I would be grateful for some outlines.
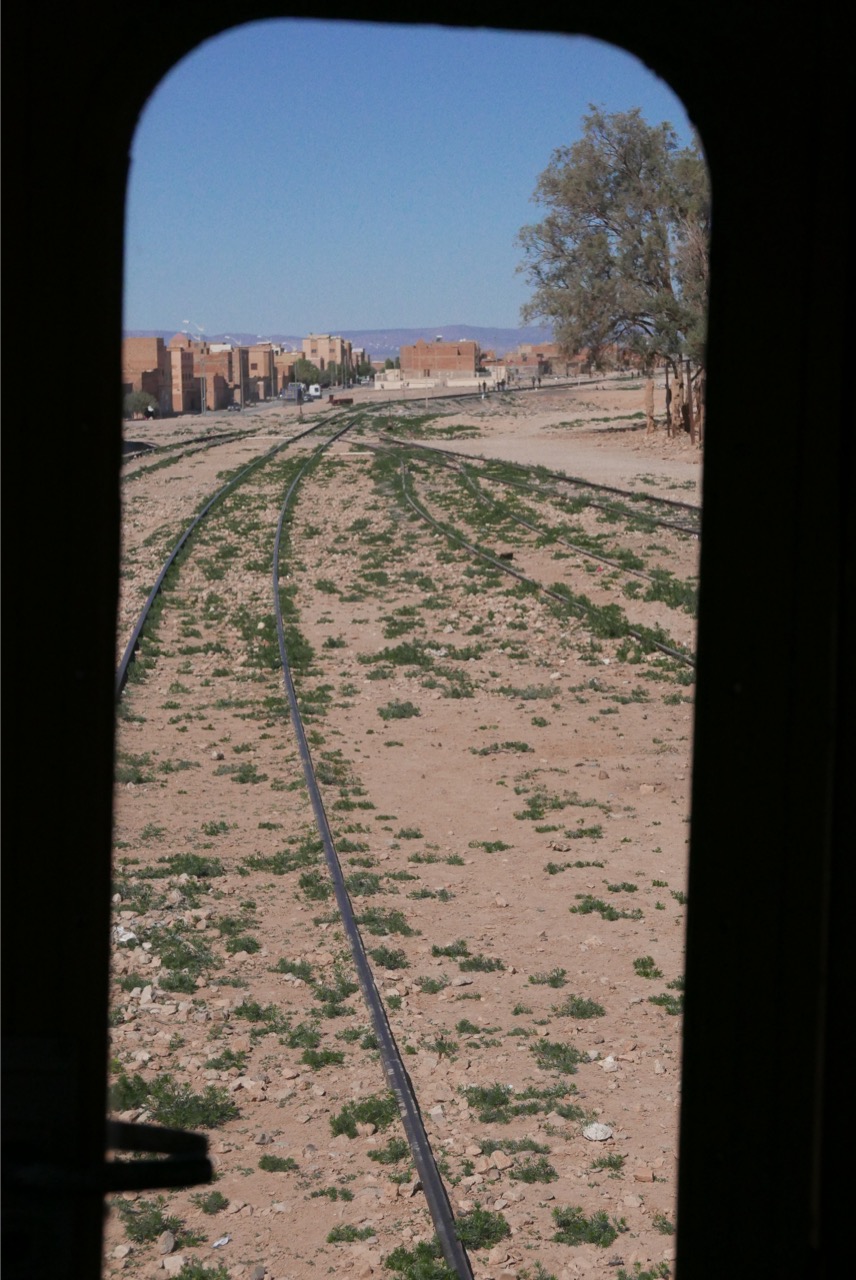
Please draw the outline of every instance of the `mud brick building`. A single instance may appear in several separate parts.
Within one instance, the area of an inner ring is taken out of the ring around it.
[[[311,334],[303,339],[303,357],[312,363],[323,373],[331,363],[350,372],[353,364],[352,345],[348,340],[328,334]]]
[[[421,339],[416,344],[400,347],[400,364],[402,377],[406,379],[430,379],[442,381],[457,377],[475,377],[480,355],[478,345],[475,341],[446,342],[438,337],[432,344]]]

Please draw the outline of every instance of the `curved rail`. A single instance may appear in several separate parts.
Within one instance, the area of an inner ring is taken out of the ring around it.
[[[279,577],[279,558],[284,522],[292,495],[304,474],[322,451],[350,429],[350,424],[322,445],[297,474],[287,492],[279,519],[273,553],[273,588],[279,645],[286,694],[306,780],[340,915],[350,946],[361,990],[371,1018],[387,1083],[396,1100],[413,1158],[444,1258],[459,1280],[474,1280],[467,1253],[456,1234],[454,1215],[433,1155],[414,1091],[386,1015],[357,925],[315,774],[288,659],[280,600]]]
[[[466,549],[516,579],[534,587],[542,594],[577,611],[579,616],[591,615],[593,611],[579,600],[573,600],[512,568],[507,563],[466,540],[455,531],[449,529],[436,520],[408,492],[406,482],[406,465],[402,459],[401,468],[403,496],[413,510],[445,536],[456,541]],[[638,629],[628,626],[624,634],[663,653],[691,667],[696,665],[694,656],[645,636]]]
[[[567,547],[583,557],[591,559],[630,575],[652,582],[657,581],[652,575],[640,570],[624,566],[618,561],[581,547],[558,534],[555,539],[563,546]],[[479,502],[498,508],[499,504],[481,491],[473,477],[467,472],[465,464],[456,466],[451,456],[448,461],[442,461],[444,465],[457,472],[464,480]],[[543,536],[546,531],[508,510],[505,514],[508,519],[538,536]]]
[[[118,701],[127,681],[128,671],[151,608],[161,589],[167,575],[185,544],[198,525],[216,503],[230,492],[250,471],[264,463],[278,452],[329,423],[325,420],[279,443],[247,465],[210,498],[187,527],[169,555],[148,595],[126,646],[116,674],[115,696]]]
[[[699,505],[646,493],[631,491],[545,469],[547,476],[555,482],[607,492],[636,502],[646,501],[685,510],[700,516],[702,509]],[[389,436],[389,442],[402,446],[444,455],[455,459],[487,464],[498,461],[523,471],[528,470],[520,464],[503,460],[487,458],[483,455],[475,455]],[[697,536],[698,530],[663,521],[653,516],[645,516],[663,526]],[[496,476],[496,482],[531,490],[533,486]]]

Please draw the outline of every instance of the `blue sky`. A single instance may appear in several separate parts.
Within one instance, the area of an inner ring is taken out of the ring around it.
[[[243,25],[202,44],[170,72],[143,108],[134,142],[126,213],[125,329],[181,329],[186,319],[207,333],[277,334],[462,324],[516,327],[528,292],[515,239],[520,227],[541,217],[530,196],[554,149],[574,142],[590,102],[613,112],[639,106],[649,124],[669,120],[685,144],[692,133],[683,106],[667,85],[630,54],[589,38],[286,19]]]

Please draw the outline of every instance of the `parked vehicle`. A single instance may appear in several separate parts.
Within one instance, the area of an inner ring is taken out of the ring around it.
[[[322,394],[320,384],[312,384],[308,387],[307,398],[311,400],[316,400],[321,399]]]

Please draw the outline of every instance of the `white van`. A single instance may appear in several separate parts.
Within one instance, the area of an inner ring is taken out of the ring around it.
[[[311,400],[316,400],[321,399],[321,388],[319,384],[312,384],[308,386],[307,398]]]

